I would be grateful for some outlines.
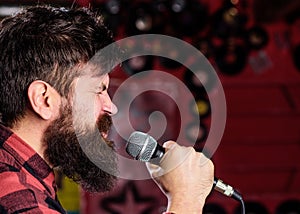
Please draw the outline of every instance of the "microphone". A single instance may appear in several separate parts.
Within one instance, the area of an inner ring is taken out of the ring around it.
[[[134,131],[130,136],[127,142],[126,147],[126,152],[136,160],[138,160],[144,162],[149,162],[158,165],[165,152],[165,149],[157,143],[157,141],[151,136],[145,133],[137,131]],[[224,183],[221,179],[214,178],[214,182],[213,186],[215,190],[221,193],[226,196],[231,197],[239,201],[243,201],[241,194],[237,192],[234,188],[229,185]]]

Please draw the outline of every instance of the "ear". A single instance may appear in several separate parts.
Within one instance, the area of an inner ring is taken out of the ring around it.
[[[60,97],[59,95],[54,88],[52,88],[49,84],[45,82],[40,80],[35,80],[37,81],[32,82],[29,87],[27,93],[29,101],[34,112],[39,115],[42,119],[47,120],[52,119],[50,118],[56,117],[60,103]]]

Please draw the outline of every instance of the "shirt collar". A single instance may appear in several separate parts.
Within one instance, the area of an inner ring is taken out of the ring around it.
[[[34,149],[18,136],[14,133],[8,128],[0,124],[0,146],[14,157],[17,162],[22,166],[31,174],[42,183],[47,185],[46,187],[50,192],[54,192],[48,188],[53,186],[54,176],[53,171],[43,158],[37,153],[36,153]]]

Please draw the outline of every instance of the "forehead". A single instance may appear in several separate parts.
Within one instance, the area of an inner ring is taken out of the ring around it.
[[[106,85],[109,84],[109,75],[107,74],[103,74],[105,75],[95,75],[91,76],[87,75],[79,77],[79,80],[78,80],[81,84],[85,85],[89,86],[87,85],[94,86],[100,86],[104,84]]]
[[[79,64],[78,71],[78,76],[74,79],[73,84],[73,88],[75,92],[75,93],[82,92],[87,90],[91,91],[104,86],[108,87],[109,81],[109,76],[107,72],[103,72],[103,69],[100,68],[102,67],[98,65],[93,63],[87,62],[89,63],[85,63]]]
[[[104,74],[104,75],[93,76],[87,75],[81,76],[75,79],[74,84],[74,91],[75,93],[88,92],[94,92],[97,90],[101,89],[105,86],[106,87],[108,87],[109,83],[109,76],[108,74]]]
[[[82,76],[99,77],[104,76],[109,73],[106,69],[104,64],[103,66],[98,63],[94,63],[94,62],[89,61],[85,63],[79,63],[78,68],[78,73]]]

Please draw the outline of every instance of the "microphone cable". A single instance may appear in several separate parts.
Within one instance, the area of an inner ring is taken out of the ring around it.
[[[215,178],[214,181],[213,185],[213,189],[214,189],[219,192],[226,196],[230,197],[240,202],[241,206],[241,210],[242,214],[245,214],[245,204],[241,194],[232,187],[229,185],[224,183],[222,180]]]

